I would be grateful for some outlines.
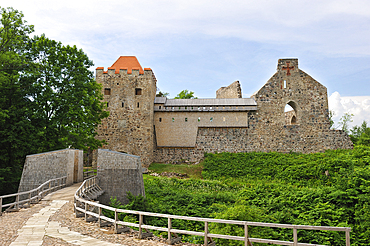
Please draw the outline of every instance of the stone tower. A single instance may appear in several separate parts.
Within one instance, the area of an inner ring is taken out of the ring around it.
[[[152,161],[153,152],[154,120],[153,122],[154,110],[154,102],[156,90],[156,79],[151,69],[147,67],[143,69],[135,56],[121,56],[106,72],[103,67],[96,68],[96,81],[102,85],[104,100],[107,104],[107,109],[110,113],[109,117],[104,119],[98,129],[98,139],[105,139],[108,144],[103,147],[116,151],[136,155],[141,157],[142,165],[147,168]]]

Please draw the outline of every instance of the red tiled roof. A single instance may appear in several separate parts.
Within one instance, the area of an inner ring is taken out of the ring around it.
[[[115,73],[119,73],[119,69],[127,69],[127,73],[130,74],[132,74],[132,69],[137,70],[139,70],[139,74],[144,74],[144,71],[139,62],[135,56],[120,56],[112,66],[107,69],[115,69]]]

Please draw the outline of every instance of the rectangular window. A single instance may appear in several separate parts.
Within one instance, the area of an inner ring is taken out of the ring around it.
[[[198,117],[198,122],[200,122],[200,117]]]
[[[159,122],[162,122],[162,118],[159,118]]]
[[[106,106],[107,104],[107,107],[109,107],[109,103],[107,102]]]
[[[104,95],[111,95],[111,89],[109,88],[105,88],[104,91]]]
[[[287,84],[285,79],[284,82],[284,88],[286,88]]]
[[[141,107],[140,106],[138,101],[137,104],[137,108]]]
[[[211,117],[210,120],[210,122],[213,122],[213,117]]]
[[[124,102],[122,102],[122,107],[124,107]]]
[[[142,89],[140,88],[135,88],[135,95],[142,95]]]
[[[185,118],[185,122],[188,122],[188,118]]]
[[[176,121],[174,120],[176,119],[172,118],[172,122]]]
[[[223,117],[223,121],[225,121],[225,117]]]
[[[161,106],[159,106],[159,109],[161,109]]]

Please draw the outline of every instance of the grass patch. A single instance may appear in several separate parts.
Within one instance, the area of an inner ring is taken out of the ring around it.
[[[191,178],[198,179],[202,179],[202,175],[203,165],[202,163],[194,165],[194,164],[189,165],[187,164],[175,164],[177,165],[172,164],[158,163],[152,163],[149,167],[148,169],[152,171],[157,173],[168,172],[173,172],[177,173],[186,174]]]

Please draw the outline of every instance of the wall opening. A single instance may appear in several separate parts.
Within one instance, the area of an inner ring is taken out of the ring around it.
[[[297,106],[295,102],[291,101],[285,105],[284,113],[285,121],[285,125],[293,125],[298,123]]]
[[[142,89],[140,88],[135,88],[135,95],[142,95]]]
[[[111,95],[111,89],[109,88],[105,88],[104,91],[104,95]]]

